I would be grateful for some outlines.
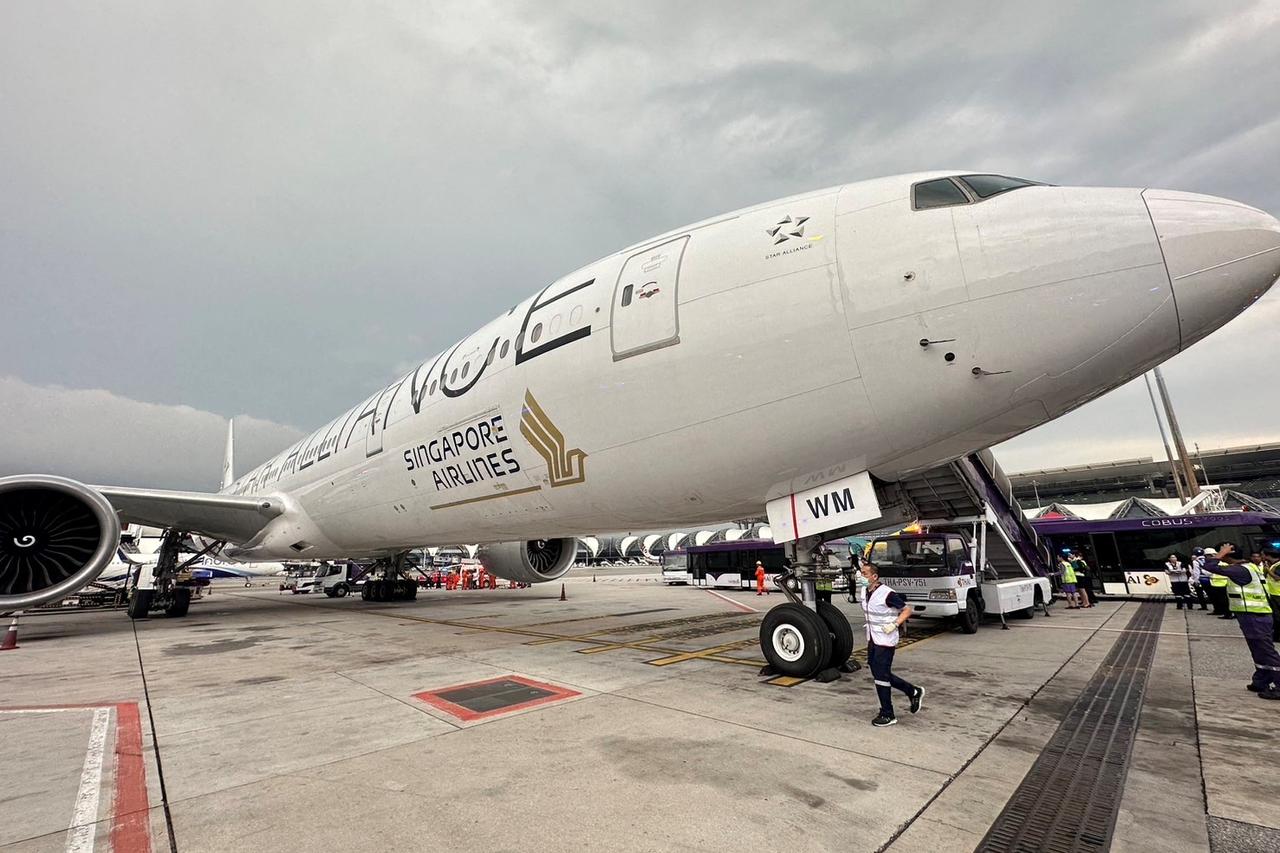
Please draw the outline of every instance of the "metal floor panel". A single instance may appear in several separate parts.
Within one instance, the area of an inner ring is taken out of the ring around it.
[[[1074,853],[1078,851],[1104,851],[1110,847],[1137,728],[1141,706],[1166,604],[1150,602],[1141,604],[1114,645],[977,848],[982,853]]]

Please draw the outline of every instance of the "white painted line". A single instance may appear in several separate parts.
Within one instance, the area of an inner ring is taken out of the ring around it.
[[[94,708],[89,740],[71,824],[67,834],[66,853],[92,853],[96,837],[103,759],[111,712],[109,707]]]
[[[760,612],[755,608],[750,606],[710,589],[702,590],[723,600],[728,603],[747,612]]]

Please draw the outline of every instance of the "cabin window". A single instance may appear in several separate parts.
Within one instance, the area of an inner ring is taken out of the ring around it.
[[[531,334],[530,341],[531,343],[535,344],[540,340],[542,333],[542,324],[538,322],[534,327]]]
[[[634,285],[630,284],[623,289],[621,304],[621,307],[628,307],[632,301],[634,290]]]
[[[968,204],[970,200],[961,189],[949,178],[923,182],[915,186],[913,192],[913,208],[917,210]]]
[[[507,357],[509,349],[509,341],[504,340],[502,344],[500,353],[500,357],[504,359]]]
[[[1034,182],[1005,176],[988,174],[986,175],[966,175],[959,178],[979,199],[984,199],[1019,188],[1038,185]]]
[[[463,364],[461,372],[461,378],[466,379],[469,372],[469,362]]]

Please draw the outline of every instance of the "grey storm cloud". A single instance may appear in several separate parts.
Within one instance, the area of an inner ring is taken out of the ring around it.
[[[1280,9],[1274,2],[904,4],[283,2],[205,5],[123,1],[106,6],[18,0],[0,5],[0,337],[0,400],[10,430],[22,428],[22,408],[38,396],[67,418],[57,429],[5,439],[0,471],[52,470],[92,479],[156,486],[206,486],[215,481],[221,433],[209,428],[174,437],[151,463],[138,462],[178,406],[217,420],[240,412],[273,424],[266,438],[314,427],[565,272],[649,235],[746,204],[875,175],[930,168],[988,169],[1056,183],[1163,186],[1224,195],[1280,212],[1280,69],[1275,61]],[[1150,445],[1155,434],[1128,387],[1005,447],[1011,470]],[[1217,335],[1176,359],[1168,374],[1180,403],[1223,392],[1242,399],[1264,387],[1270,326],[1261,328],[1250,362],[1224,370]],[[83,391],[96,388],[133,413],[104,423]],[[1252,431],[1269,436],[1280,408],[1264,393]],[[1217,442],[1214,421],[1189,415],[1188,432]]]

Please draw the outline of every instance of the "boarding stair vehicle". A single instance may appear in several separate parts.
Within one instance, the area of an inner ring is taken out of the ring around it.
[[[867,556],[877,566],[882,581],[905,597],[917,617],[956,619],[965,633],[976,633],[983,615],[1032,617],[1037,608],[1045,612],[1052,601],[1049,554],[1015,500],[1009,483],[988,449],[903,481],[900,485],[922,516],[905,532],[873,539]]]

